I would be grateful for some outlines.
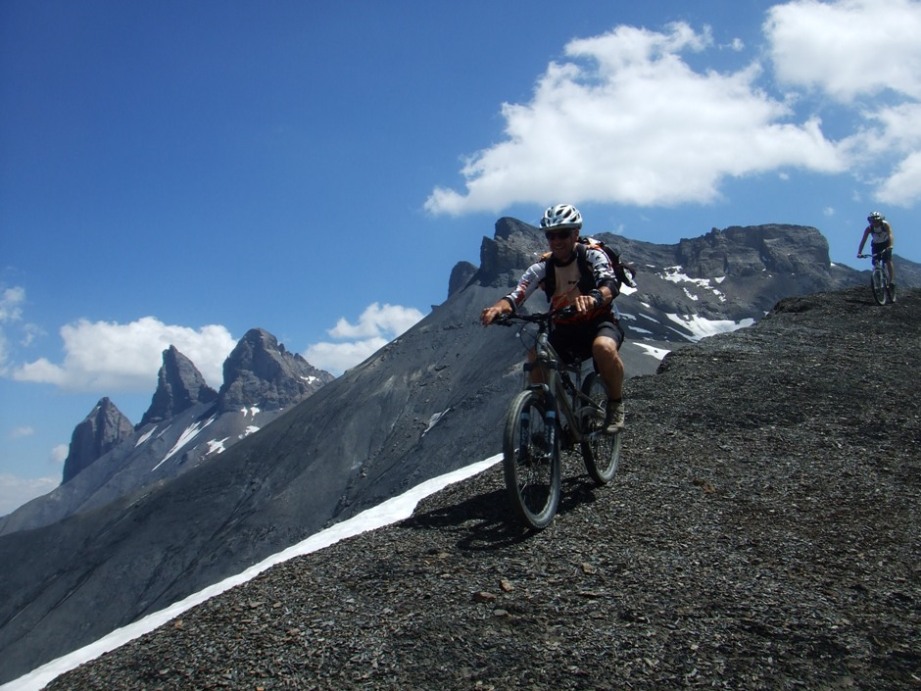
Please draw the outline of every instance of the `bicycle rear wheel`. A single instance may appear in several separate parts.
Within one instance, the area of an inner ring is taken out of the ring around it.
[[[595,402],[597,409],[587,405],[582,408],[581,427],[585,436],[581,444],[582,456],[588,473],[599,486],[612,481],[618,469],[621,446],[622,431],[612,435],[606,435],[603,431],[608,398],[606,390],[600,377],[595,371],[586,377],[582,388],[583,392]]]
[[[886,304],[887,298],[887,292],[888,288],[884,273],[881,268],[876,268],[872,271],[871,278],[871,286],[874,298],[877,304],[882,305]]]
[[[529,527],[539,530],[549,526],[559,506],[561,488],[561,470],[559,436],[547,425],[555,425],[556,416],[549,416],[544,397],[535,391],[527,390],[518,394],[509,408],[503,439],[503,464],[506,486],[514,508],[519,518]]]

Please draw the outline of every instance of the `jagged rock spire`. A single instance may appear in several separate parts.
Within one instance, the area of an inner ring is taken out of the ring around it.
[[[153,396],[150,407],[144,415],[138,427],[154,422],[162,421],[182,412],[197,403],[209,403],[217,400],[217,392],[208,386],[200,372],[190,360],[171,345],[168,349],[163,351],[163,363],[158,374],[158,386]]]
[[[479,271],[481,284],[488,285],[514,286],[522,269],[526,268],[538,258],[544,247],[544,238],[539,229],[513,218],[503,217],[495,222],[495,239],[483,237],[480,253],[481,264]]]
[[[223,366],[224,381],[219,394],[219,408],[222,412],[252,406],[268,409],[276,409],[302,400],[333,379],[331,374],[313,367],[301,355],[289,353],[273,335],[262,329],[254,328],[247,332],[228,357]]]
[[[68,455],[64,463],[63,482],[67,482],[103,455],[133,434],[134,430],[130,420],[105,396],[96,405],[90,413],[73,431]]]
[[[450,297],[464,288],[477,271],[477,267],[471,263],[466,261],[462,261],[457,263],[450,274],[448,292],[448,297]]]

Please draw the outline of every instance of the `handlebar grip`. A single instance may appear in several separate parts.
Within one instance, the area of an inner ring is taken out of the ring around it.
[[[563,317],[565,318],[573,316],[577,314],[577,310],[575,306],[571,305],[557,310],[554,314],[557,316]]]

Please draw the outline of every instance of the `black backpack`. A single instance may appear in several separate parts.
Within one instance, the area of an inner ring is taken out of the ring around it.
[[[580,288],[585,294],[594,287],[594,278],[586,256],[588,248],[600,249],[604,251],[612,265],[619,286],[625,284],[631,287],[636,287],[634,280],[637,271],[634,266],[621,261],[620,254],[610,246],[599,240],[589,237],[579,237],[575,250],[580,274]],[[541,261],[548,262],[548,269],[545,273],[545,277],[541,284],[549,301],[555,290],[555,273],[551,259],[552,253],[548,252],[541,256]]]

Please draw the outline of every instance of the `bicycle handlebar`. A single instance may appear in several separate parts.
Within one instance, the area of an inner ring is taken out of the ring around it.
[[[558,309],[544,312],[524,314],[512,313],[504,314],[496,318],[492,323],[504,326],[512,326],[513,322],[518,321],[536,323],[548,323],[553,317],[558,316],[568,317],[575,315],[577,311],[574,306],[569,306]]]

